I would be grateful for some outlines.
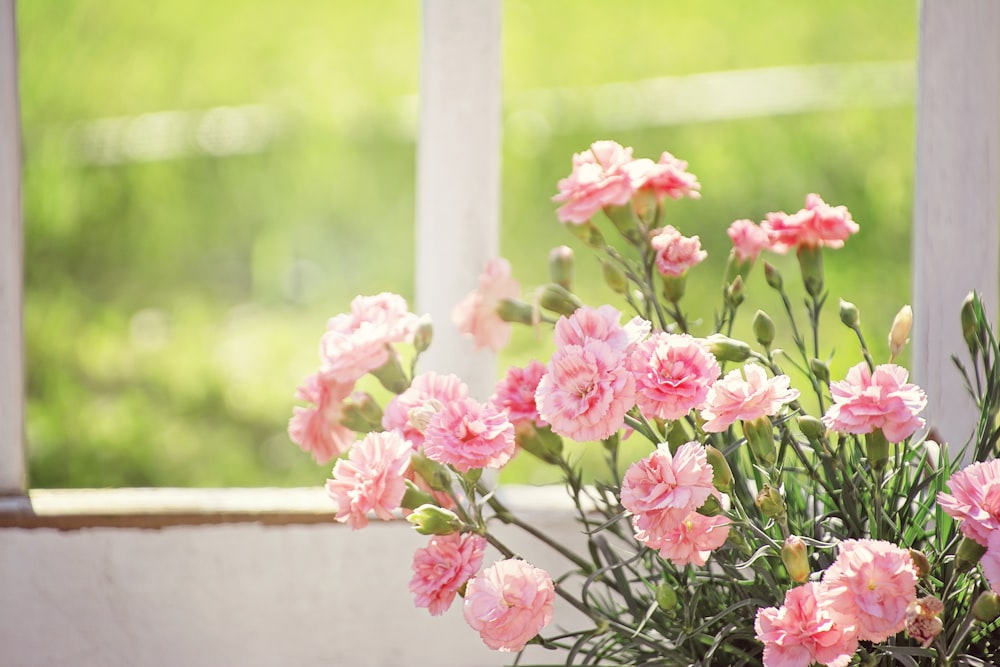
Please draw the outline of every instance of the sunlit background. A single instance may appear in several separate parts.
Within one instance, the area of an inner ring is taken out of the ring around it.
[[[289,441],[285,431],[297,383],[317,365],[316,343],[328,317],[346,309],[353,294],[395,291],[412,300],[415,143],[420,49],[420,4],[414,0],[327,2],[73,0],[18,3],[26,239],[27,428],[31,486],[315,485],[329,474]],[[858,304],[876,357],[885,358],[885,334],[897,309],[908,300],[917,7],[914,0],[714,3],[695,0],[616,3],[508,0],[504,4],[504,122],[502,248],[526,291],[545,281],[548,248],[565,243],[576,249],[579,294],[595,305],[614,296],[601,284],[593,257],[559,225],[550,199],[557,180],[570,172],[570,156],[596,139],[612,138],[655,160],[664,149],[686,160],[702,184],[702,200],[670,202],[669,223],[701,238],[711,257],[690,280],[688,307],[709,326],[718,299],[730,221],[801,208],[809,191],[849,208],[863,230],[841,252],[827,254],[828,316],[834,324],[840,296]],[[548,348],[528,330],[519,330],[500,364],[547,358]],[[747,309],[766,308],[781,325],[777,303],[758,273],[749,281]],[[834,375],[855,362],[856,343],[847,335],[829,341]],[[512,482],[545,479],[534,467],[516,462],[504,476]],[[794,258],[770,258],[787,276],[795,276]]]

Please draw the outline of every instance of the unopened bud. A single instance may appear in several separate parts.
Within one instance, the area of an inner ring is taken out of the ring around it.
[[[628,287],[628,280],[626,274],[617,266],[608,260],[602,260],[602,273],[606,284],[615,292],[619,294],[626,294]]]
[[[781,275],[777,268],[765,261],[764,266],[765,280],[769,286],[776,290],[781,291],[783,290],[783,280]]]
[[[821,420],[810,415],[800,415],[797,420],[801,432],[810,440],[820,440],[825,434],[826,428]]]
[[[822,295],[824,283],[822,257],[822,248],[818,246],[804,246],[799,247],[797,254],[804,286],[807,293],[814,298],[818,298]]]
[[[542,307],[553,312],[568,316],[572,314],[583,305],[577,297],[560,285],[554,283],[550,283],[543,288],[539,298],[539,302]]]
[[[909,548],[909,553],[918,577],[922,578],[927,576],[930,572],[930,564],[925,554],[920,550]]]
[[[810,569],[808,558],[807,548],[800,536],[792,535],[784,540],[781,551],[781,559],[791,580],[796,583],[804,583],[809,579]]]
[[[979,595],[972,607],[972,612],[975,619],[983,623],[992,623],[1000,614],[1000,595],[990,589]]]
[[[578,224],[574,223],[566,223],[565,226],[573,235],[579,239],[586,245],[593,248],[603,248],[606,246],[603,236],[596,226],[590,221]]]
[[[830,378],[829,368],[826,363],[813,357],[809,362],[809,368],[813,375],[823,384],[829,384]]]
[[[419,318],[418,324],[414,334],[413,342],[417,353],[421,353],[427,350],[431,345],[433,338],[433,324],[430,316],[425,314]]]
[[[519,300],[505,298],[500,301],[496,311],[499,317],[506,322],[510,322],[531,325],[535,323],[534,315],[534,311],[531,305]]]
[[[747,360],[752,354],[752,350],[748,344],[742,341],[730,338],[724,335],[715,333],[704,339],[707,349],[720,361],[741,362]]]
[[[755,497],[755,505],[765,517],[772,518],[776,518],[785,514],[786,510],[785,504],[779,491],[773,488],[769,484],[764,484],[761,490]]]
[[[734,476],[730,466],[723,453],[718,449],[711,445],[706,445],[705,450],[707,461],[711,465],[713,472],[713,484],[717,490],[723,493],[731,493],[733,486]]]
[[[743,430],[750,448],[758,463],[768,467],[773,466],[777,456],[774,441],[773,425],[766,415],[753,420],[746,420],[742,421]]]
[[[742,304],[745,298],[744,282],[742,277],[737,275],[730,284],[724,288],[724,297],[731,307],[735,308]]]
[[[752,329],[758,343],[766,348],[770,346],[774,339],[775,333],[775,326],[773,321],[763,310],[757,310],[752,321]]]
[[[894,318],[888,337],[888,342],[890,354],[890,358],[895,358],[902,350],[909,340],[909,335],[912,325],[913,313],[910,305],[904,305]]]
[[[572,249],[565,245],[561,245],[554,248],[550,251],[548,261],[550,276],[552,281],[568,290],[571,289],[573,274],[573,253]]]
[[[860,317],[858,309],[854,304],[841,298],[839,306],[839,313],[841,321],[850,328],[855,329],[860,326]]]
[[[658,606],[665,611],[669,611],[675,608],[678,600],[676,592],[671,585],[664,583],[657,587],[655,596]]]
[[[969,349],[971,355],[976,356],[976,350],[978,346],[977,329],[975,309],[976,296],[974,292],[970,292],[962,303],[960,315],[962,332],[963,337]]]
[[[431,504],[425,504],[416,508],[407,518],[418,533],[425,535],[446,535],[454,533],[461,529],[462,522],[454,512]]]
[[[978,563],[986,552],[986,548],[975,541],[968,537],[963,537],[956,550],[955,561],[955,568],[961,573],[968,571]]]

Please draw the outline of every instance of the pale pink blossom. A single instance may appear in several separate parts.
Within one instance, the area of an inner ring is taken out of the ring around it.
[[[878,365],[872,373],[865,363],[861,362],[849,370],[844,381],[830,383],[830,388],[834,403],[822,418],[827,428],[837,431],[856,434],[870,433],[876,429],[881,429],[889,442],[901,442],[923,427],[925,421],[917,416],[927,404],[927,398],[923,390],[915,384],[907,383],[908,373],[905,368],[892,364]]]
[[[735,220],[729,227],[727,233],[733,244],[733,251],[738,260],[745,261],[755,260],[763,250],[770,247],[770,236],[766,230],[752,221],[747,219]]]
[[[447,403],[431,418],[424,435],[424,452],[428,459],[453,466],[458,472],[466,472],[474,468],[501,468],[512,458],[516,450],[513,426],[502,411],[489,404],[482,404],[470,398],[464,398]]]
[[[674,420],[681,418],[694,408],[702,404],[720,373],[720,368],[716,359],[699,340],[685,334],[675,334],[657,332],[633,346],[628,355],[627,366],[636,380],[636,403],[645,417]]]
[[[307,452],[311,453],[317,463],[324,464],[348,450],[355,440],[355,433],[340,423],[343,413],[343,402],[354,388],[352,383],[340,383],[316,373],[306,377],[296,392],[296,399],[315,404],[311,407],[294,407],[292,416],[288,425],[289,438]]]
[[[506,652],[519,651],[552,620],[555,586],[551,578],[545,571],[535,567],[522,560],[513,558],[496,562],[469,581],[466,589],[463,609],[466,622],[479,633],[485,644],[491,649]]]
[[[713,467],[708,463],[705,448],[697,442],[689,442],[679,446],[675,454],[671,454],[669,446],[664,442],[649,456],[632,464],[625,473],[621,486],[620,499],[622,506],[632,514],[632,523],[638,540],[656,549],[664,534],[686,519],[691,513],[701,507],[710,496],[718,494],[713,485]]]
[[[467,385],[457,376],[452,374],[445,375],[431,371],[416,376],[408,389],[392,398],[385,407],[381,425],[387,430],[397,430],[418,450],[422,447],[424,440],[423,432],[411,420],[411,411],[429,404],[442,405],[467,397],[469,392]]]
[[[852,625],[844,626],[834,620],[830,612],[830,604],[822,584],[811,582],[791,589],[786,593],[783,605],[779,608],[771,607],[759,609],[755,621],[756,638],[765,645],[763,656],[763,667],[808,667],[816,663],[830,667],[847,667],[858,647],[858,641]]]
[[[859,231],[859,227],[853,219],[845,206],[829,206],[817,194],[811,194],[806,197],[806,206],[795,214],[780,212],[766,214],[766,220],[760,225],[768,232],[771,250],[783,253],[792,248],[807,247],[820,247],[841,248],[849,236]]]
[[[513,278],[510,263],[504,258],[495,258],[488,261],[479,278],[479,287],[467,295],[453,309],[451,314],[453,322],[460,332],[472,338],[476,349],[487,348],[496,351],[505,346],[509,340],[511,332],[511,325],[500,317],[496,310],[504,299],[517,299],[520,293],[519,282]]]
[[[496,384],[494,394],[490,399],[491,404],[506,413],[509,419],[516,427],[524,423],[532,423],[540,428],[548,423],[539,416],[535,398],[535,394],[538,384],[546,370],[545,365],[538,361],[534,360],[524,367],[513,367],[509,368],[504,378]]]
[[[1000,531],[993,531],[989,536],[986,546],[987,548],[980,561],[985,577],[991,589],[1000,595]]]
[[[487,544],[486,538],[473,533],[453,533],[441,536],[432,536],[427,546],[416,550],[412,564],[413,576],[409,584],[409,589],[415,596],[415,606],[429,609],[430,614],[436,616],[443,614],[451,605],[459,589],[475,574],[479,571]]]
[[[373,296],[359,296],[352,300],[350,313],[338,315],[328,320],[327,330],[320,339],[321,374],[340,382],[352,383],[363,375],[384,365],[393,354],[390,344],[411,340],[419,324],[419,318],[408,311],[405,300],[397,294],[383,293]]]
[[[845,625],[856,625],[858,639],[880,643],[905,628],[907,606],[916,598],[916,570],[908,551],[885,541],[864,539],[841,541],[838,557],[822,576],[834,618]]]
[[[605,439],[623,427],[626,412],[635,404],[635,379],[625,367],[622,353],[601,340],[589,340],[583,345],[565,345],[555,351],[536,390],[536,401],[540,417],[551,425],[553,432],[580,442]]]
[[[940,492],[937,496],[937,502],[948,515],[959,522],[962,534],[983,546],[987,546],[991,535],[1000,532],[1000,458],[987,461],[974,463],[960,471],[953,474],[948,481],[949,493]]]
[[[655,260],[657,268],[660,274],[666,276],[681,276],[689,269],[704,260],[707,256],[707,252],[701,249],[699,236],[686,237],[673,227],[668,225],[652,233],[650,240],[650,244],[655,253]]]
[[[692,565],[701,566],[705,564],[711,552],[721,547],[725,542],[729,533],[730,520],[723,515],[707,516],[692,511],[687,517],[673,525],[668,527],[659,535],[657,540],[648,544],[651,548],[657,549],[661,557],[669,560],[676,566]]]
[[[367,512],[373,512],[381,520],[391,520],[393,510],[398,509],[405,492],[405,475],[409,467],[412,448],[397,432],[372,432],[352,447],[347,459],[338,460],[333,470],[333,478],[326,481],[326,491],[338,506],[336,520],[347,523],[355,530],[368,526]]]
[[[613,350],[624,351],[630,343],[629,333],[620,323],[621,313],[611,305],[603,305],[597,308],[586,306],[579,307],[570,317],[560,317],[556,324],[553,339],[557,348],[572,345],[584,346],[591,341],[600,341],[608,344]]]
[[[558,182],[559,193],[552,198],[555,202],[564,202],[557,210],[558,219],[563,222],[584,223],[606,206],[626,204],[634,192],[630,175],[624,167],[633,161],[632,148],[625,148],[613,141],[595,141],[588,150],[574,155],[572,173]]]
[[[790,378],[786,375],[769,377],[764,368],[754,363],[748,363],[743,366],[732,370],[710,388],[701,415],[706,421],[702,428],[707,432],[722,432],[737,420],[751,421],[764,416],[773,416],[786,404],[798,399],[799,391],[790,387]]]
[[[624,167],[631,179],[632,187],[636,190],[642,190],[652,192],[660,202],[667,197],[678,199],[686,196],[692,198],[700,198],[700,184],[696,176],[686,171],[688,163],[675,157],[668,152],[663,152],[658,162],[643,158],[634,160]]]

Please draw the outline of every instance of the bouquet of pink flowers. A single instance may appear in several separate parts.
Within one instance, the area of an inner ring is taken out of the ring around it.
[[[907,342],[912,315],[908,305],[899,310],[888,335],[889,360],[877,364],[864,340],[856,307],[841,300],[839,318],[858,340],[859,363],[832,381],[820,344],[820,313],[826,301],[823,250],[840,248],[860,229],[847,210],[809,194],[801,211],[732,222],[721,304],[712,324],[690,318],[683,305],[687,278],[706,256],[699,239],[663,222],[666,200],[699,196],[700,183],[683,162],[666,152],[654,163],[611,141],[600,141],[573,157],[572,174],[558,182],[558,217],[597,257],[604,280],[630,314],[609,305],[587,306],[571,290],[572,251],[562,246],[550,254],[551,281],[525,302],[507,261],[489,262],[476,289],[454,309],[454,323],[480,346],[498,349],[507,343],[514,322],[553,332],[552,357],[509,369],[486,401],[473,396],[458,376],[416,371],[419,355],[431,345],[431,325],[395,294],[356,297],[349,312],[330,319],[320,341],[320,367],[301,384],[288,434],[322,464],[338,458],[326,486],[340,520],[355,529],[403,515],[429,542],[412,556],[414,604],[440,616],[460,597],[465,621],[494,650],[520,652],[530,643],[553,650],[561,664],[807,667],[811,665],[1000,665],[1000,461],[996,460],[1000,398],[1000,350],[975,294],[963,304],[959,316],[973,365],[956,362],[982,415],[972,438],[954,453],[931,437],[921,415],[927,396],[894,361]],[[561,472],[580,530],[576,549],[517,517],[483,480],[483,470],[499,470],[516,456],[532,456]],[[805,293],[804,313],[793,308],[779,271],[763,261],[763,279],[780,300],[790,351],[775,347],[777,325],[763,310],[752,315],[752,343],[732,337],[749,280],[762,251],[796,254]],[[523,530],[569,563],[556,578],[507,546],[492,528],[499,522]],[[608,466],[587,483],[565,440],[602,450]],[[584,627],[568,628],[552,619],[557,596],[583,614]],[[355,383],[372,373],[389,392],[384,407]],[[639,460],[621,458],[624,440],[646,442]],[[501,558],[484,563],[491,547]]]

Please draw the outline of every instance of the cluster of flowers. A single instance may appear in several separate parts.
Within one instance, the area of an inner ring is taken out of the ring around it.
[[[418,356],[430,343],[430,323],[409,312],[404,299],[392,293],[354,299],[350,313],[331,318],[320,342],[320,368],[300,385],[297,397],[314,405],[296,408],[289,425],[290,438],[323,464],[340,455],[325,488],[337,506],[337,519],[357,529],[367,525],[369,514],[388,520],[401,510],[430,542],[413,556],[411,588],[417,605],[439,616],[462,594],[465,619],[491,649],[518,652],[552,620],[554,595],[565,593],[549,574],[509,552],[488,530],[477,501],[479,472],[504,467],[522,448],[548,462],[559,461],[563,437],[579,442],[606,440],[636,431],[652,441],[655,451],[626,468],[616,498],[631,521],[633,539],[675,566],[703,566],[732,536],[734,477],[717,435],[746,442],[755,466],[765,473],[781,474],[775,423],[796,420],[802,433],[816,444],[829,433],[866,435],[868,463],[876,473],[886,464],[889,443],[904,443],[924,427],[925,394],[899,365],[860,362],[841,381],[825,382],[832,402],[819,420],[802,413],[799,393],[769,355],[754,353],[749,345],[718,333],[701,338],[688,334],[678,305],[688,271],[707,257],[697,236],[688,237],[659,220],[664,199],[699,196],[700,185],[683,162],[664,152],[659,161],[633,158],[631,149],[605,140],[574,156],[572,174],[559,182],[558,216],[586,244],[605,247],[592,217],[602,211],[635,247],[649,250],[667,305],[660,304],[652,288],[635,296],[621,286],[642,281],[622,266],[604,265],[606,280],[641,313],[623,324],[620,310],[582,305],[557,277],[573,253],[563,246],[549,256],[555,281],[531,303],[520,302],[521,289],[505,259],[489,261],[475,290],[453,309],[453,322],[479,346],[499,350],[510,338],[510,321],[539,325],[543,308],[560,315],[554,322],[555,351],[549,360],[509,369],[486,402],[476,400],[458,376],[426,372],[406,378],[397,346],[410,344]],[[862,642],[883,642],[904,630],[924,648],[941,632],[943,603],[933,596],[918,597],[917,580],[928,573],[923,555],[887,541],[862,537],[841,541],[835,560],[819,574],[811,571],[803,538],[788,533],[781,491],[765,485],[754,490],[759,513],[786,535],[779,552],[792,584],[780,607],[759,607],[754,627],[765,667],[847,666]],[[738,219],[727,230],[732,241],[725,286],[734,313],[743,282],[762,251],[797,252],[806,292],[813,297],[815,325],[823,287],[820,249],[841,247],[859,229],[844,206],[830,206],[813,193],[797,213],[769,213],[761,223]],[[1000,461],[977,464],[951,478],[951,493],[937,500],[986,554],[982,565],[995,591],[1000,592]],[[354,391],[356,380],[370,372],[395,394],[381,410],[370,395]],[[906,342],[912,315],[906,306],[894,321],[888,344],[893,358]],[[759,310],[753,325],[757,339],[766,349],[774,338],[774,324]],[[686,442],[665,441],[671,422],[688,425]],[[857,312],[843,301],[841,321],[857,331]],[[489,545],[505,557],[484,569],[482,560]],[[768,283],[780,290],[780,279],[768,272]],[[725,363],[739,364],[724,374]]]

